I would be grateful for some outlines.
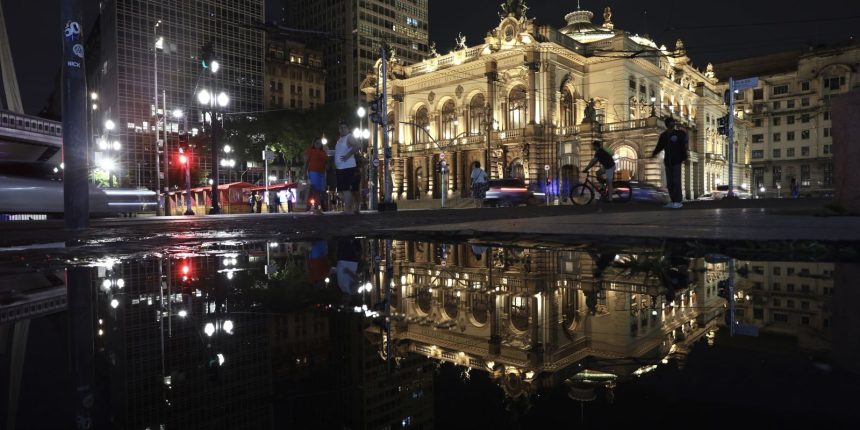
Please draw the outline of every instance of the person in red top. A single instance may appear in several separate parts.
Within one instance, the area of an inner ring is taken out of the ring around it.
[[[310,189],[308,194],[309,202],[309,207],[313,209],[314,213],[321,214],[321,205],[325,198],[326,186],[326,170],[328,159],[328,155],[323,146],[322,140],[318,138],[313,141],[312,146],[304,152],[304,167],[307,179],[310,185]]]

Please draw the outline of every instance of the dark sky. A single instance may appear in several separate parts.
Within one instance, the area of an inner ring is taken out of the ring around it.
[[[805,46],[810,43],[846,39],[860,29],[860,0],[822,0],[802,2],[779,0],[721,0],[717,1],[637,0],[581,0],[582,7],[595,13],[594,23],[603,23],[602,12],[606,5],[612,6],[615,27],[635,33],[649,33],[658,43],[673,47],[676,38],[682,37],[695,66],[703,67],[708,61],[715,62]],[[50,95],[60,64],[60,0],[2,0],[26,112],[36,114]],[[470,46],[482,42],[486,32],[497,25],[500,0],[430,0],[430,36],[442,54],[450,51],[458,32],[463,31]],[[564,26],[564,15],[576,9],[576,0],[528,0],[529,14],[540,24],[550,24],[557,28]],[[90,26],[97,12],[98,0],[82,0],[87,10],[84,21],[85,29]],[[270,11],[275,11],[282,0],[266,0]]]

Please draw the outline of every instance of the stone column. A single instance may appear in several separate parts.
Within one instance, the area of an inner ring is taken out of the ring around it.
[[[486,62],[487,92],[487,113],[486,134],[487,144],[485,156],[484,168],[489,178],[493,178],[491,166],[492,148],[492,138],[494,115],[496,104],[496,93],[495,86],[498,78],[497,65],[494,61]]]
[[[832,152],[834,184],[836,202],[844,211],[854,214],[860,214],[860,173],[856,167],[857,160],[860,160],[860,146],[856,144],[860,139],[860,90],[856,89],[847,93],[835,97],[831,100],[833,148]]]
[[[536,122],[536,110],[537,82],[536,75],[540,68],[540,57],[538,52],[527,52],[526,59],[527,57],[527,65],[529,70],[528,79],[528,124],[533,126]]]

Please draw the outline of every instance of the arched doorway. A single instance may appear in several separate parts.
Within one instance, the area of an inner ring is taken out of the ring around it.
[[[422,199],[426,190],[424,170],[423,167],[420,166],[415,169],[415,174],[414,185],[415,183],[414,192],[415,192],[414,197],[416,199]]]
[[[638,157],[635,149],[628,145],[623,145],[615,148],[613,157],[616,163],[616,178],[623,180],[629,180],[637,178],[638,168]]]
[[[571,192],[572,188],[576,183],[578,178],[577,171],[572,165],[565,165],[561,167],[560,182],[560,189],[559,191],[562,198],[562,201],[566,202]]]
[[[520,159],[516,159],[510,164],[509,171],[509,177],[519,179],[525,179],[525,175],[524,166]]]

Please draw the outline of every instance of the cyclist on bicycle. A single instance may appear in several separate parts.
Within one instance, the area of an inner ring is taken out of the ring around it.
[[[605,195],[608,201],[613,194],[613,183],[616,164],[613,158],[613,153],[609,150],[603,147],[601,141],[596,140],[592,142],[592,146],[595,152],[593,159],[589,163],[582,171],[585,173],[592,167],[599,162],[605,171],[606,181]]]

